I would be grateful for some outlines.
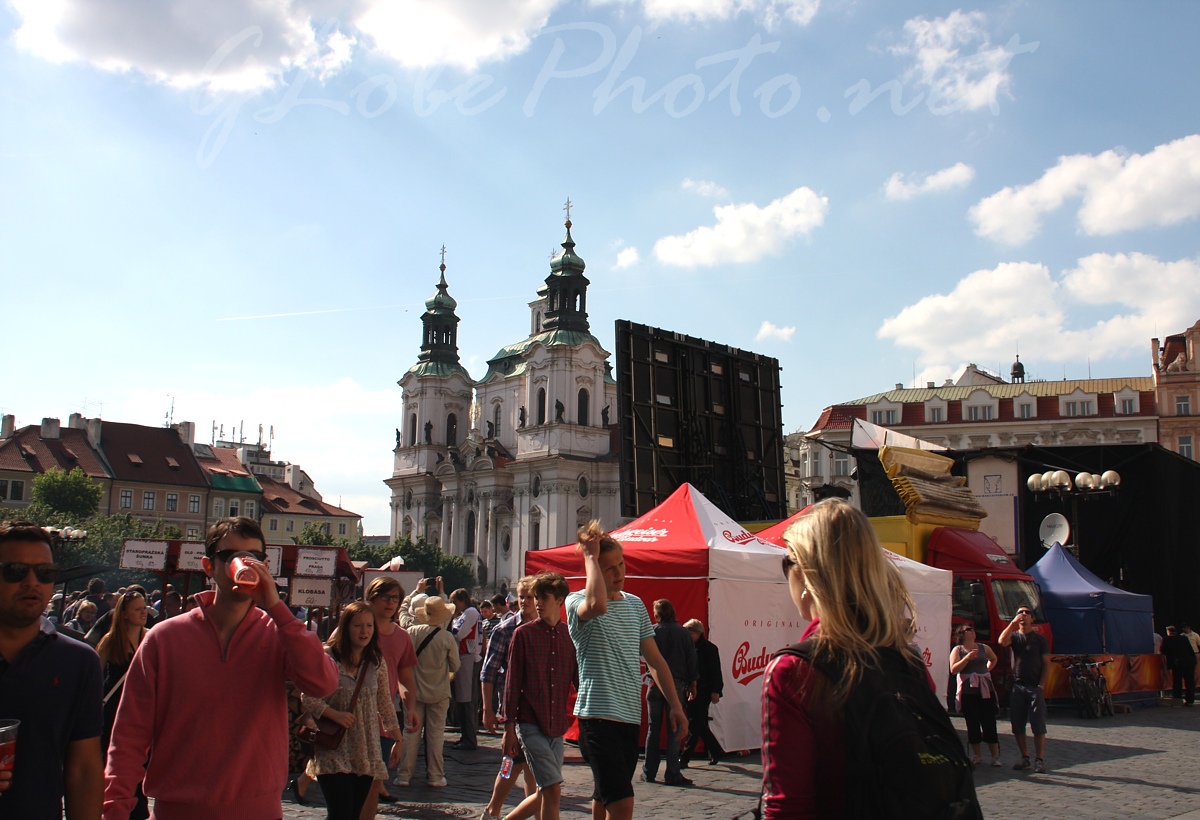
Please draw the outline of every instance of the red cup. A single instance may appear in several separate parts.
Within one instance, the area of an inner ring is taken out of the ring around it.
[[[236,586],[250,588],[257,586],[259,582],[259,575],[255,569],[250,563],[251,559],[245,556],[240,555],[233,558],[229,566],[232,579]]]
[[[10,771],[14,768],[16,747],[17,733],[20,721],[13,719],[0,719],[0,771]]]

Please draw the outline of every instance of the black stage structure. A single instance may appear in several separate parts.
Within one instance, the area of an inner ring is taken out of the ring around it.
[[[786,516],[779,368],[778,360],[713,342],[620,319],[616,323],[617,400],[620,447],[621,511],[624,517],[637,517],[651,510],[685,482],[693,484],[727,514],[739,521],[777,520]]]

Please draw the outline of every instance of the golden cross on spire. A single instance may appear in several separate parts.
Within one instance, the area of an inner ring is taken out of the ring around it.
[[[446,249],[444,243],[443,245],[440,252],[441,258],[441,264],[444,268],[445,263]]]
[[[568,196],[564,209],[566,213],[566,221],[570,223],[570,215],[571,201]]]

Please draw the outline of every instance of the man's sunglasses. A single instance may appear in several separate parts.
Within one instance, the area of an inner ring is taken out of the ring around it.
[[[225,563],[229,563],[233,558],[239,555],[243,555],[264,563],[266,562],[266,557],[265,553],[256,551],[236,550],[220,550],[214,552],[214,557]]]
[[[61,569],[53,563],[31,564],[23,562],[2,562],[0,566],[0,576],[5,582],[13,584],[23,582],[32,569],[38,583],[46,584],[55,582]]]

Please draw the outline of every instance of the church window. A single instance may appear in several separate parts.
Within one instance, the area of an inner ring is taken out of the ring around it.
[[[457,419],[456,414],[452,413],[447,416],[446,427],[446,446],[451,447],[456,446],[457,428]]]
[[[577,406],[577,424],[585,426],[589,424],[589,395],[587,389],[580,389],[578,393]]]
[[[539,388],[537,396],[537,424],[541,425],[546,423],[546,392],[544,388]]]
[[[417,445],[417,418],[415,413],[411,413],[409,419],[409,431],[407,445],[412,446]]]
[[[463,551],[467,554],[471,554],[475,552],[476,527],[476,516],[474,511],[469,511],[466,520],[466,540]]]
[[[494,408],[494,419],[493,417],[494,428],[493,435],[496,437],[500,436],[502,415],[502,404],[497,403]]]
[[[589,484],[587,478],[584,476],[580,476],[578,480],[578,492],[581,498],[587,498],[589,491]]]
[[[542,484],[540,476],[535,475],[533,479],[531,490],[532,496],[536,498],[540,497]]]

